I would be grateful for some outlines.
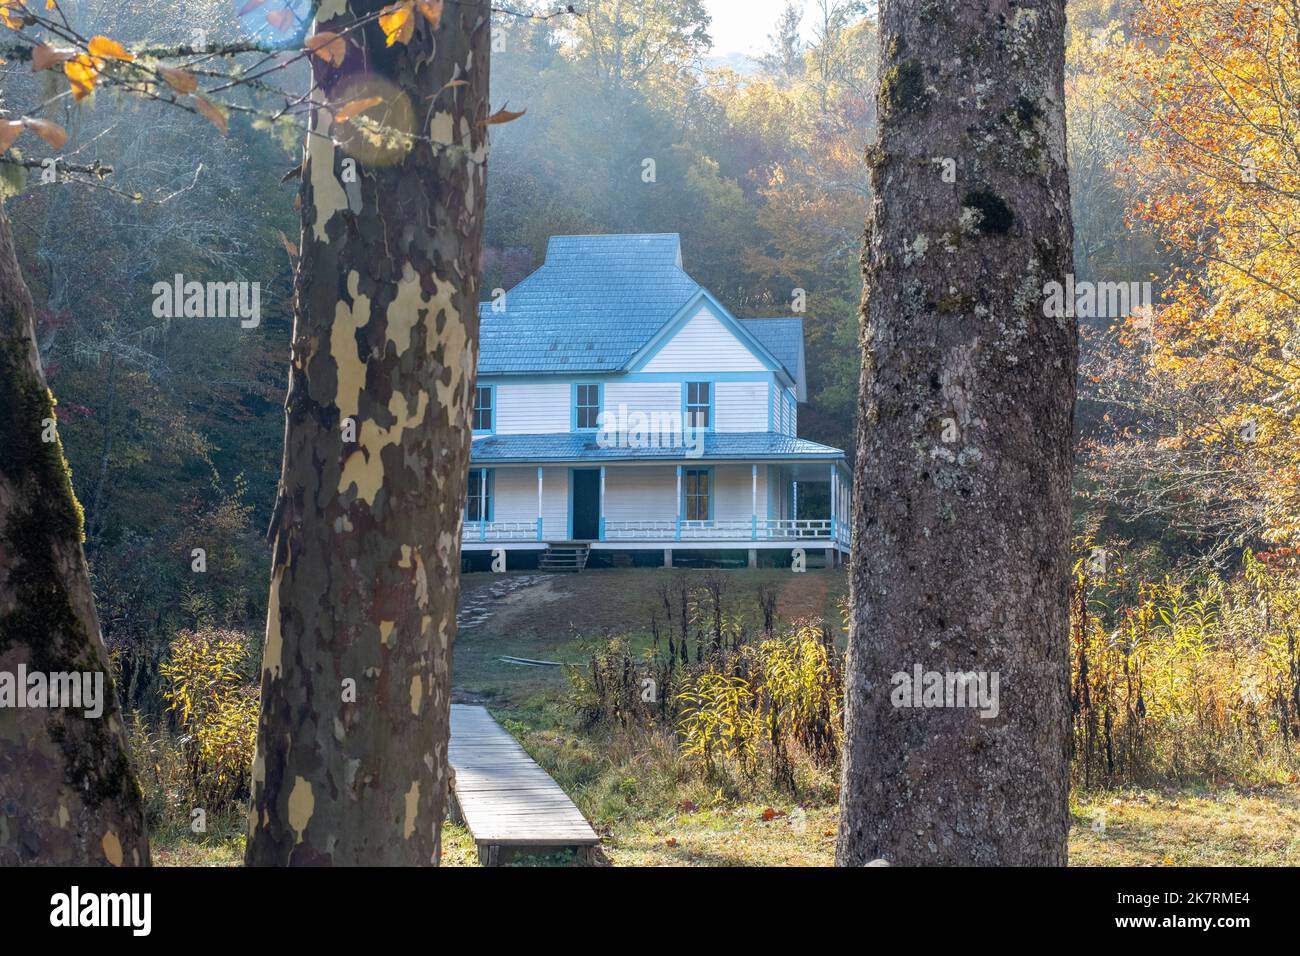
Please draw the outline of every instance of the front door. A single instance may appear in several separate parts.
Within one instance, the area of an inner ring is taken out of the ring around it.
[[[600,469],[574,469],[572,476],[572,532],[574,540],[596,540],[599,536],[600,502]]]

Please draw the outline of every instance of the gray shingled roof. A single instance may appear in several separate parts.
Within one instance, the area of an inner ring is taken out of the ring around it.
[[[505,294],[505,312],[494,312],[491,303],[482,304],[479,374],[618,371],[624,367],[630,358],[684,306],[701,287],[681,269],[680,243],[677,234],[557,236],[550,238],[544,265]]]
[[[803,327],[802,320],[797,318],[754,318],[739,320],[742,326],[765,348],[777,359],[793,379],[797,380],[803,343]]]
[[[678,234],[624,235],[552,236],[543,265],[504,295],[505,311],[494,311],[491,301],[481,305],[479,374],[618,372],[703,288],[683,270]],[[801,319],[741,320],[744,328],[783,365],[792,378],[798,378],[802,333]]]
[[[511,462],[649,460],[685,460],[685,450],[680,448],[601,448],[592,433],[553,433],[555,434],[493,435],[474,438],[470,457],[473,463],[484,464]],[[791,458],[842,458],[843,450],[791,436],[768,432],[706,433],[702,458],[692,460]]]

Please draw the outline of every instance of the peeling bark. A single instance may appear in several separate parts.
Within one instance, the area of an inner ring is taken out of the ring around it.
[[[366,142],[352,122],[332,131],[330,111],[317,108],[307,144],[301,191],[303,217],[282,476],[273,526],[274,554],[262,679],[262,702],[249,822],[247,863],[267,865],[436,864],[448,782],[447,749],[451,655],[459,581],[461,513],[467,473],[477,355],[479,258],[486,177],[489,5],[478,1],[447,4],[435,33],[420,16],[411,42],[388,47],[377,23],[366,25],[340,68],[313,57],[314,78],[332,104],[383,95],[388,124],[415,134],[409,150]],[[328,0],[318,11],[316,30],[336,32],[386,5],[384,0]],[[355,422],[355,441],[346,441],[345,419]]]
[[[898,864],[1065,864],[1067,829],[1069,504],[1077,342],[1074,321],[1043,316],[1043,288],[1070,271],[1072,245],[1063,108],[1064,0],[946,4],[931,0],[886,0],[881,7],[880,142],[867,152],[875,198],[863,256],[862,348],[844,770],[837,863],[858,866],[879,857]],[[985,719],[972,707],[895,707],[893,675],[924,670],[999,674],[999,714]]]
[[[43,441],[55,413],[35,342],[33,301],[17,264],[8,218],[0,205],[0,672],[17,676],[21,664],[28,674],[102,673],[103,712],[86,717],[86,708],[0,706],[0,866],[23,864],[58,865],[147,865],[150,860],[141,797],[130,768],[129,751],[108,657],[97,622],[83,548],[83,514],[75,496],[60,441]]]

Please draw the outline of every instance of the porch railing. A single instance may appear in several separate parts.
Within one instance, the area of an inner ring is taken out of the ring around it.
[[[760,519],[692,520],[604,520],[602,539],[617,541],[791,541],[835,541],[845,546],[851,543],[845,523],[828,519]],[[537,520],[517,520],[513,521],[464,521],[463,542],[519,542],[544,540]]]
[[[605,540],[646,540],[663,541],[682,540],[767,541],[834,540],[845,545],[849,544],[849,536],[842,522],[833,522],[829,519],[773,519],[760,518],[705,521],[691,520],[605,520]]]
[[[541,541],[541,526],[537,520],[494,521],[472,521],[466,520],[463,526],[462,540],[468,542],[479,541]]]

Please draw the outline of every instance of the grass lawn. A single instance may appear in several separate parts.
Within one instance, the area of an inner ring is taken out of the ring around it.
[[[676,572],[659,569],[620,569],[565,576],[522,572],[509,575],[475,574],[462,578],[463,600],[478,603],[478,622],[459,633],[454,654],[454,701],[483,703],[559,783],[603,836],[599,862],[619,866],[700,866],[723,865],[821,866],[833,863],[836,814],[833,780],[803,780],[798,803],[787,793],[708,782],[683,768],[667,741],[630,742],[608,734],[580,734],[564,702],[569,684],[563,668],[513,665],[498,660],[499,655],[581,664],[594,641],[631,632],[644,647],[654,613],[663,622],[658,586]],[[1245,790],[1228,787],[1099,792],[1072,796],[1071,865],[1300,865],[1300,785]],[[839,622],[839,605],[848,591],[844,571],[813,570],[799,576],[780,569],[728,571],[729,605],[752,618],[757,614],[755,590],[760,582],[778,585],[778,614],[786,621],[817,615]],[[243,858],[243,836],[234,829],[209,835],[201,842],[186,832],[154,835],[154,862],[164,865],[237,865]],[[477,866],[475,846],[463,826],[444,826],[443,865]],[[569,865],[575,857],[563,853],[517,862],[513,865]]]

